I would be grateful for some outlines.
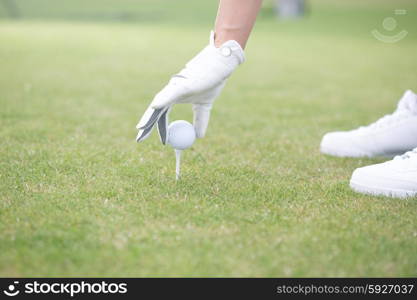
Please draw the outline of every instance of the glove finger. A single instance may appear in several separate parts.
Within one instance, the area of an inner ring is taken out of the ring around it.
[[[210,113],[212,105],[210,104],[195,104],[194,106],[193,104],[194,117],[193,124],[194,122],[194,127],[196,132],[196,136],[199,138],[203,138],[205,135],[208,125],[210,117]]]
[[[168,116],[170,109],[171,108],[167,108],[161,115],[158,121],[158,130],[160,138],[162,144],[165,145],[167,141],[168,123]]]
[[[180,77],[179,79],[173,78],[176,80],[171,80],[169,84],[162,90],[156,95],[152,103],[151,104],[151,108],[158,109],[172,105],[181,101],[181,99],[190,95],[190,90],[184,86],[184,80],[188,80]]]
[[[152,130],[154,126],[160,117],[162,113],[163,113],[168,109],[160,109],[156,110],[152,109],[148,109],[137,126],[138,128],[139,126],[139,131],[136,139],[138,143],[139,142],[144,140],[148,137]],[[139,125],[144,124],[143,127]]]
[[[149,107],[145,112],[136,127],[138,129],[145,129],[149,127],[149,126],[153,126],[158,119],[160,115],[163,111],[163,109],[154,109],[151,107]]]
[[[139,142],[143,141],[144,140],[149,137],[150,134],[153,128],[153,126],[150,126],[145,129],[143,129],[139,130],[138,135],[137,133],[136,141]]]

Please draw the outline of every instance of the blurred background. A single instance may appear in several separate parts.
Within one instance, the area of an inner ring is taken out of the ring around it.
[[[89,1],[75,0],[62,0],[58,1],[48,0],[0,0],[0,18],[7,19],[56,20],[81,21],[137,22],[184,24],[192,24],[211,25],[215,16],[218,1],[214,0],[193,1],[189,0],[93,0]],[[409,17],[401,21],[409,22],[415,9],[414,0],[366,0],[362,1],[356,0],[351,1],[333,0],[264,0],[263,8],[259,20],[266,20],[277,18],[285,19],[300,15],[310,15],[314,18],[321,18],[328,21],[334,18],[353,16],[360,19],[366,17],[372,22],[373,17],[382,16],[386,17],[395,14],[395,9],[402,9],[405,17],[408,11]],[[395,28],[387,29],[391,31]]]

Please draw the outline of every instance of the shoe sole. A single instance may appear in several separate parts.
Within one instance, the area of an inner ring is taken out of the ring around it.
[[[373,157],[373,155],[371,155],[364,153],[357,152],[355,153],[350,152],[350,153],[345,152],[341,151],[338,149],[333,149],[325,147],[320,147],[320,152],[327,155],[338,157],[351,157],[355,158],[368,157]]]
[[[357,183],[357,182],[352,181],[350,182],[350,186],[355,192],[376,196],[385,196],[395,198],[403,198],[401,199],[417,196],[417,191],[411,191],[407,190],[395,189],[390,188],[390,189],[379,187],[365,185]]]

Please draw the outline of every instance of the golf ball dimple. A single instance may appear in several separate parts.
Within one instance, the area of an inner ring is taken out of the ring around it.
[[[188,122],[184,120],[178,120],[171,123],[168,127],[168,143],[175,149],[179,150],[183,150],[188,148],[192,146],[196,138],[196,133],[193,125]]]

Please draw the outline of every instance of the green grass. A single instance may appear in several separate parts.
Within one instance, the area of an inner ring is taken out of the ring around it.
[[[347,184],[354,168],[383,161],[379,159],[343,159],[320,155],[318,148],[322,135],[327,131],[353,128],[368,123],[393,110],[404,89],[416,89],[417,5],[410,1],[350,3],[314,1],[311,16],[299,21],[280,22],[273,19],[265,9],[248,44],[246,63],[235,72],[215,106],[207,136],[184,153],[182,180],[174,181],[174,152],[161,146],[155,133],[143,144],[135,144],[136,123],[152,97],[206,42],[215,10],[197,11],[195,18],[170,19],[166,10],[164,22],[73,22],[62,20],[2,20],[0,24],[0,276],[417,276],[417,199],[401,200],[355,194]],[[369,34],[396,8],[407,8],[407,16],[398,17],[399,26],[410,32],[405,39],[395,44],[380,43]],[[191,119],[189,106],[177,106],[170,119]],[[190,13],[177,9],[174,16]],[[211,1],[204,7],[215,7]]]

